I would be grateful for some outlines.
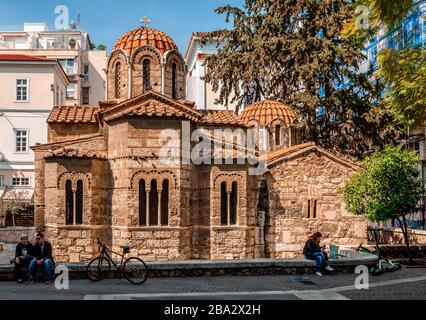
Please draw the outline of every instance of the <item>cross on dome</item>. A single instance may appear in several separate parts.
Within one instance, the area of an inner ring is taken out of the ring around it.
[[[147,27],[149,23],[150,25],[151,21],[147,16],[143,16],[145,17],[139,21],[145,26],[143,27]]]

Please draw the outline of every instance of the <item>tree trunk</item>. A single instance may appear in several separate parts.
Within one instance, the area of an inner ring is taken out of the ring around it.
[[[407,255],[410,263],[414,262],[411,254],[409,238],[408,233],[408,228],[406,219],[405,215],[402,215],[403,222],[399,217],[398,220],[399,221],[404,237],[407,251]]]

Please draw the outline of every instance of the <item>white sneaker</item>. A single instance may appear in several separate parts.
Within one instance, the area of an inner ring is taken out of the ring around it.
[[[324,269],[329,272],[334,272],[335,270],[330,266],[328,266]]]
[[[321,272],[317,272],[316,275],[319,277],[323,277],[323,274]]]

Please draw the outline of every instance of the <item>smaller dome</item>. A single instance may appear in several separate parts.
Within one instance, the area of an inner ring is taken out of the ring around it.
[[[297,114],[291,108],[281,102],[266,100],[264,101],[257,102],[249,106],[241,113],[240,118],[243,123],[248,124],[254,120],[261,126],[265,126],[269,125],[276,120],[282,120],[285,126],[290,126],[294,125],[297,119]]]
[[[174,41],[169,36],[162,32],[158,30],[146,27],[141,27],[134,30],[128,32],[121,37],[116,43],[113,48],[113,50],[121,49],[126,51],[130,54],[136,49],[142,46],[149,45],[156,48],[160,51],[161,55],[164,55],[167,51],[172,50],[178,50],[178,48]]]

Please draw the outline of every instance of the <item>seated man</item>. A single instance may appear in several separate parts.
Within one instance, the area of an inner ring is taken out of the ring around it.
[[[30,263],[29,274],[30,272],[28,284],[34,283],[34,279],[36,271],[38,266],[43,267],[43,274],[46,285],[51,283],[51,270],[53,262],[52,251],[52,246],[49,242],[45,240],[43,234],[39,233],[36,237],[36,243],[34,247],[35,255],[35,259]]]
[[[32,260],[33,262],[35,254],[34,251],[34,247],[28,240],[28,236],[24,235],[21,238],[21,242],[16,246],[15,257],[15,273],[16,279],[18,283],[23,283],[22,276],[22,268],[29,267]]]

